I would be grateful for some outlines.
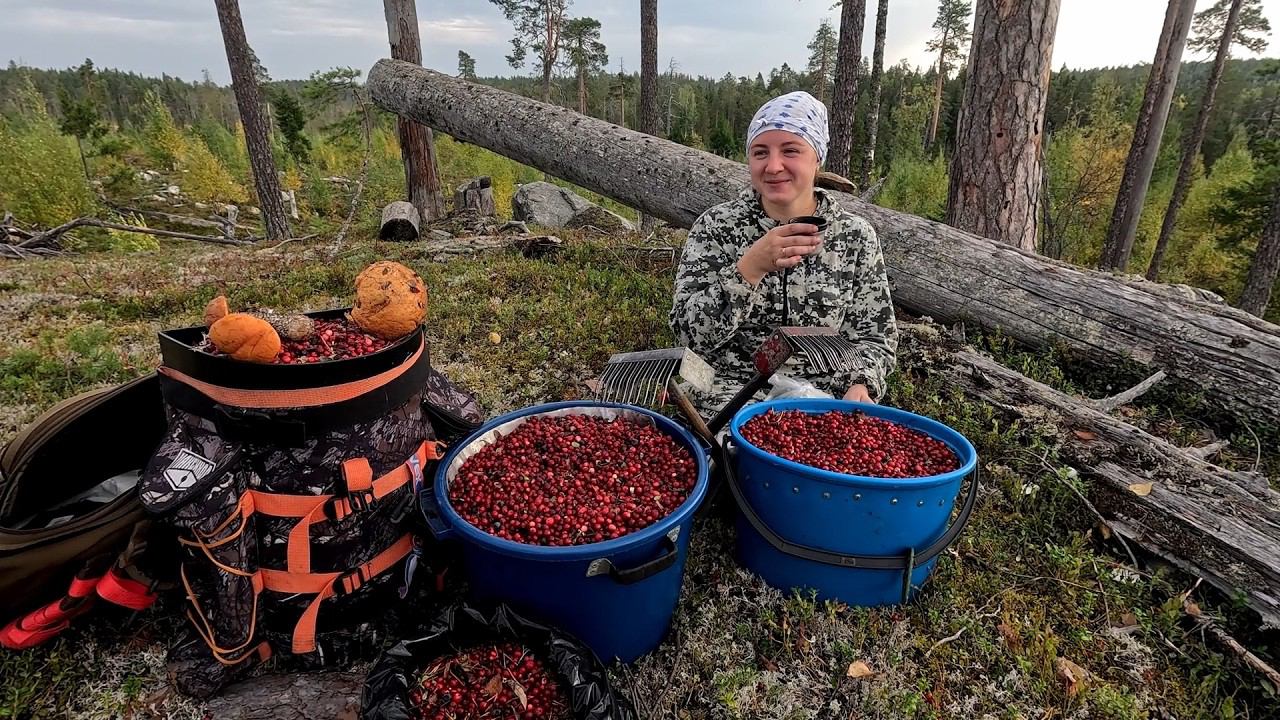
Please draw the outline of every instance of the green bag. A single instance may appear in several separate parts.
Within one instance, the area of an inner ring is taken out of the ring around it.
[[[144,466],[165,432],[166,420],[157,376],[153,374],[121,385],[87,392],[57,403],[23,430],[0,453],[0,624],[67,593],[73,578],[99,575],[115,565],[134,537],[133,557],[137,555],[146,538],[133,535],[145,518],[136,487],[136,471]],[[140,574],[128,572],[136,581]]]

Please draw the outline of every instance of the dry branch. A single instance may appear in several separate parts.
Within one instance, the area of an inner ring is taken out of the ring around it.
[[[35,247],[55,239],[64,234],[79,227],[96,227],[170,238],[192,240],[217,244],[232,245],[253,245],[251,241],[230,239],[218,236],[209,236],[128,225],[103,221],[93,217],[80,217],[46,231],[35,234],[30,238],[16,245],[19,248]]]

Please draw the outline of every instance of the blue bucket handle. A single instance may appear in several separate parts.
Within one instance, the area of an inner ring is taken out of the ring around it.
[[[434,484],[429,482],[423,484],[419,492],[419,503],[430,532],[436,540],[445,540],[452,536],[454,531],[445,520],[441,511],[439,501],[435,493]]]
[[[677,541],[681,527],[678,525],[662,537],[663,554],[659,557],[630,569],[618,569],[609,558],[599,558],[589,563],[586,573],[587,577],[607,574],[616,582],[623,585],[630,585],[649,578],[672,567],[678,558],[679,552]]]
[[[902,570],[904,574],[902,604],[909,600],[911,572],[917,567],[929,561],[945,550],[958,536],[967,523],[975,505],[979,484],[979,472],[976,464],[970,479],[970,487],[960,511],[955,520],[939,539],[919,553],[912,547],[902,556],[870,556],[842,554],[789,542],[767,526],[745,499],[738,484],[736,468],[736,447],[732,437],[726,437],[723,442],[726,459],[724,471],[726,482],[733,498],[744,518],[774,549],[789,556],[840,567],[891,570]]]

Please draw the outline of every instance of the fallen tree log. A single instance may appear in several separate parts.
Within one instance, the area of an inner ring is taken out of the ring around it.
[[[383,207],[379,233],[379,239],[403,242],[417,240],[420,234],[420,216],[416,206],[406,201],[394,201]]]
[[[1280,496],[1260,474],[1226,470],[1098,409],[1094,401],[1069,396],[967,349],[932,355],[926,366],[970,396],[992,404],[1059,437],[1061,456],[1090,481],[1087,494],[1113,531],[1196,577],[1201,577],[1229,597],[1243,596],[1248,606],[1259,614],[1265,626],[1280,628]]]
[[[272,674],[260,676],[234,685],[208,702],[209,716],[223,720],[358,720],[360,707],[360,695],[365,676],[357,673],[326,672],[321,673]]]
[[[1032,346],[1061,345],[1094,362],[1108,366],[1131,361],[1202,388],[1209,398],[1236,414],[1280,424],[1280,328],[1241,311],[1144,290],[1105,274],[1054,261],[925,219],[873,205],[846,194],[835,193],[844,206],[869,220],[880,233],[896,300],[904,309],[945,321],[970,320]],[[373,100],[381,107],[605,195],[677,226],[688,227],[706,208],[734,197],[750,180],[742,164],[486,86],[470,83],[407,63],[383,59],[370,70],[367,86]]]

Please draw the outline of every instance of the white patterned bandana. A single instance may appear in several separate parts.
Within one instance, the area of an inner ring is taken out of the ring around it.
[[[761,133],[773,130],[784,130],[799,136],[808,142],[817,153],[819,166],[825,161],[829,139],[827,110],[824,104],[807,92],[797,91],[769,100],[757,111],[748,128],[746,145],[748,149],[755,138]]]

